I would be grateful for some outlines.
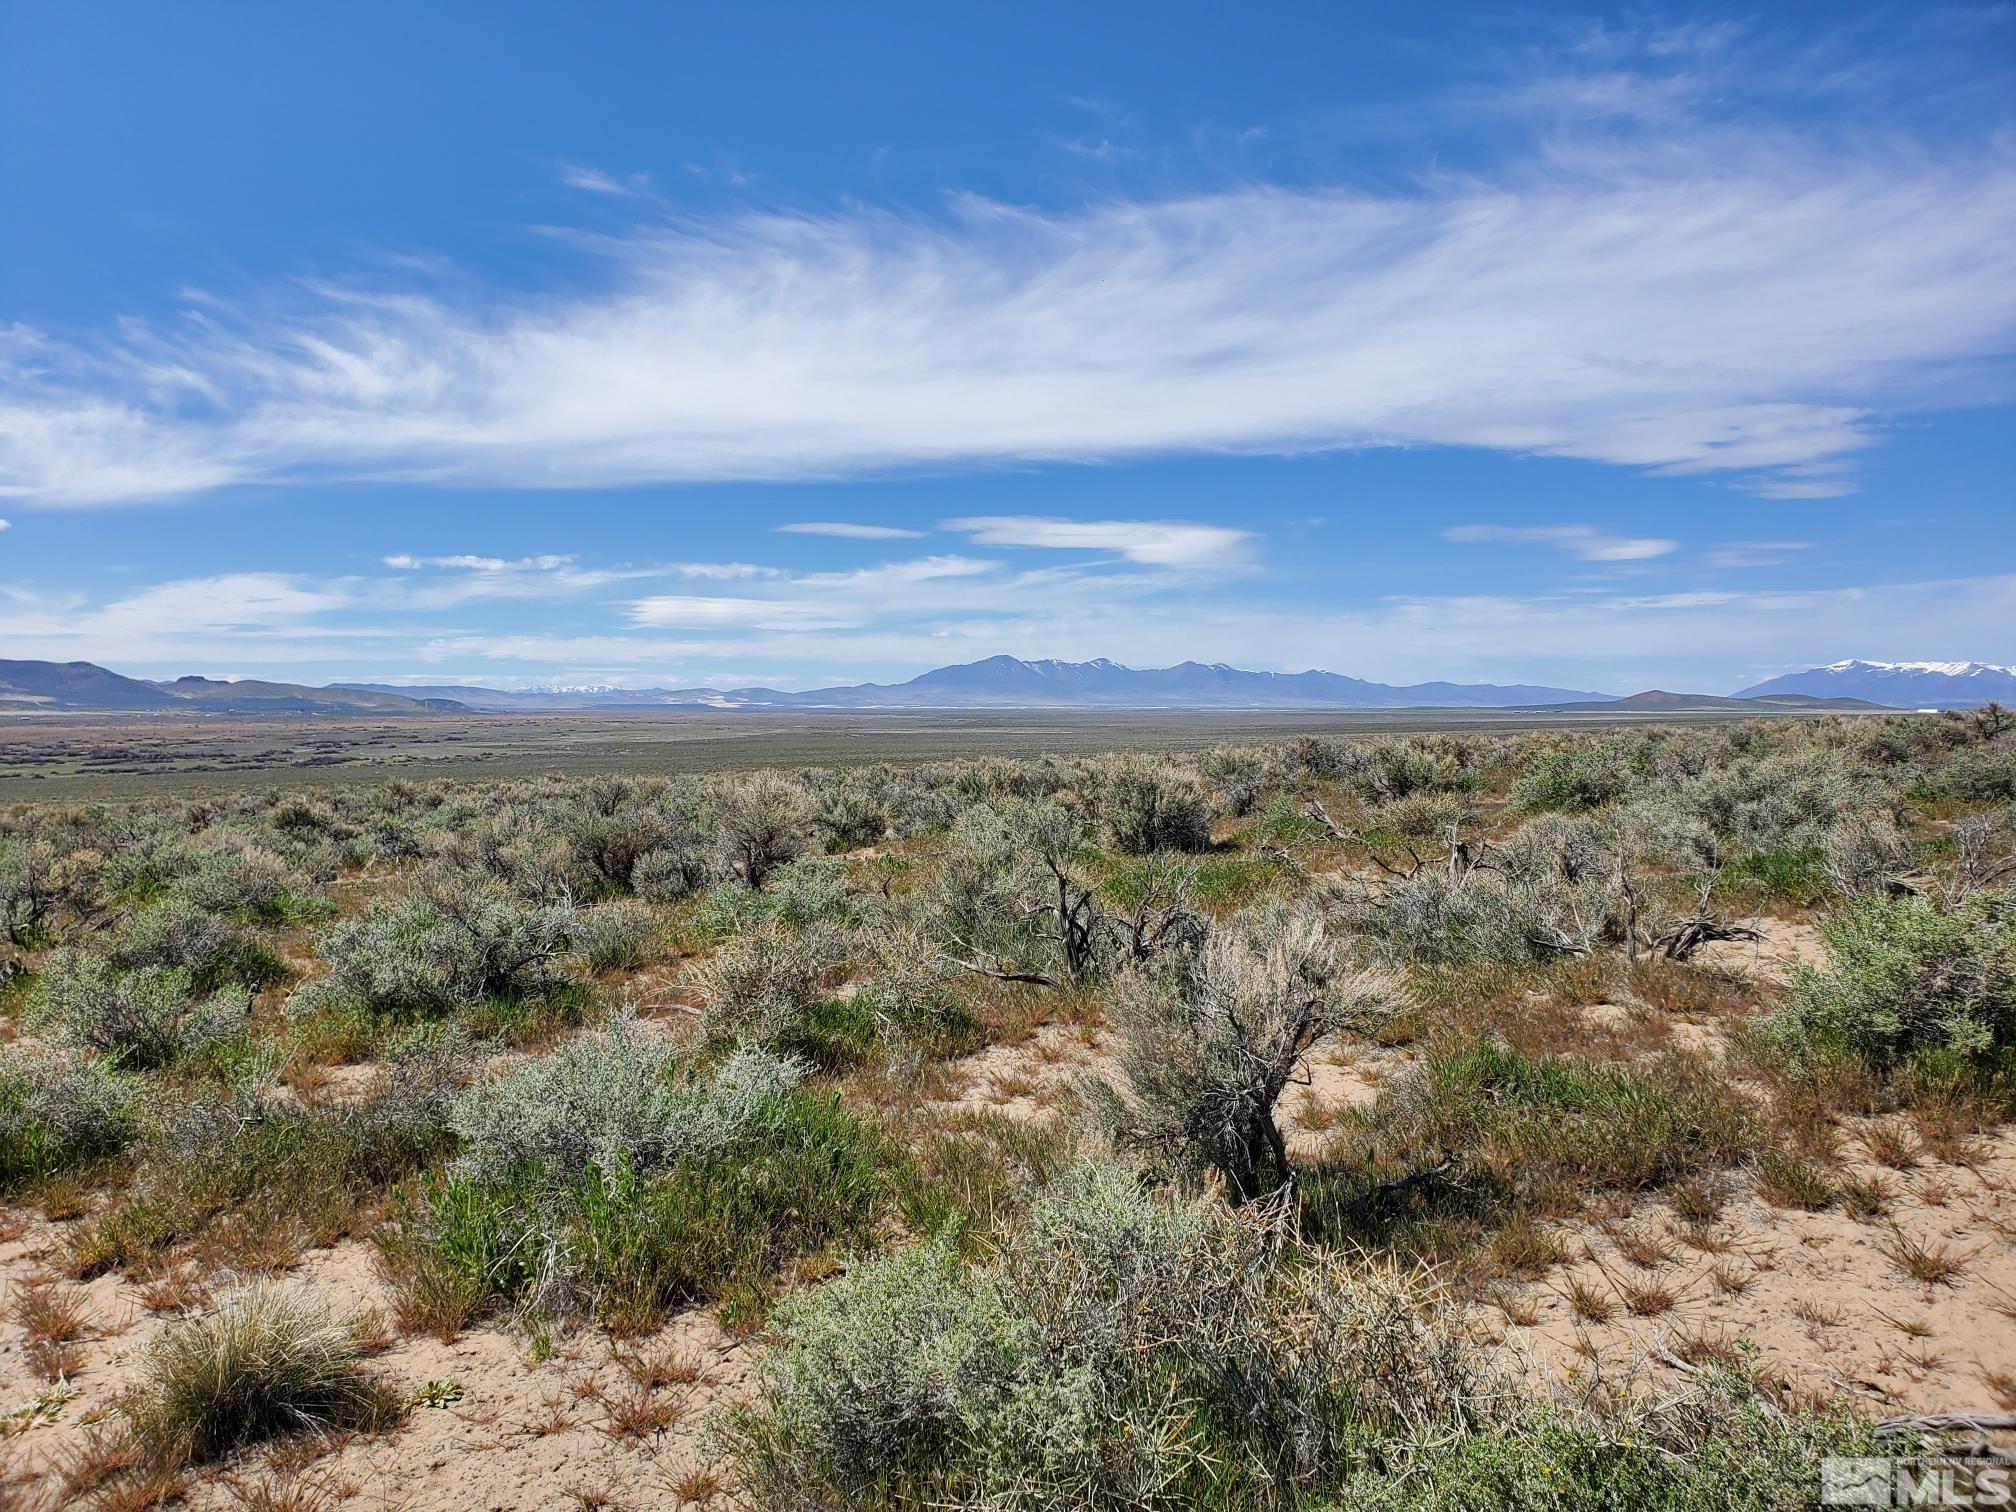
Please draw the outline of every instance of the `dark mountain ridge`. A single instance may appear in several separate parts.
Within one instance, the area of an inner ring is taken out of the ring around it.
[[[168,682],[153,682],[125,677],[88,662],[61,663],[26,660],[0,660],[0,711],[169,711],[199,709],[212,712],[371,713],[418,714],[464,710],[460,703],[426,699],[403,692],[372,692],[253,680],[230,681],[191,676]]]
[[[62,663],[26,660],[0,660],[0,706],[17,708],[134,709],[174,706],[176,699],[151,684],[122,676],[88,662]]]

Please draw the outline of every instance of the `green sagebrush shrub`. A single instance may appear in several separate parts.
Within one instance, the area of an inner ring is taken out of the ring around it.
[[[1085,835],[1076,815],[1053,801],[1007,800],[966,810],[953,825],[941,862],[917,901],[939,942],[936,952],[972,970],[1050,983],[1082,984],[1099,970],[1105,923],[1098,899],[1098,880],[1087,864]]]
[[[1476,748],[1456,738],[1433,735],[1348,744],[1339,750],[1339,772],[1349,786],[1366,802],[1387,802],[1426,792],[1457,792],[1474,790],[1481,781],[1475,762]]]
[[[323,936],[319,948],[330,970],[293,995],[291,1013],[326,1008],[350,1009],[403,1019],[437,1016],[493,999],[524,998],[549,992],[567,983],[561,960],[571,947],[578,922],[576,910],[566,905],[530,903],[469,878],[435,877],[411,896],[376,905],[366,917],[339,922]]]
[[[464,1093],[451,1116],[463,1153],[386,1244],[391,1267],[409,1288],[459,1296],[464,1314],[498,1302],[562,1320],[589,1312],[618,1325],[645,1326],[677,1303],[731,1280],[752,1279],[793,1254],[863,1234],[882,1190],[877,1141],[833,1100],[801,1089],[802,1064],[758,1049],[740,1049],[709,1075],[680,1060],[670,1044],[645,1039],[631,1023],[619,1019],[606,1032],[570,1042],[553,1055]]]
[[[707,1002],[700,1023],[704,1037],[715,1046],[747,1044],[829,1058],[819,1052],[832,1030],[831,995],[825,984],[845,961],[847,942],[842,934],[824,922],[793,929],[772,917],[732,937],[688,974]]]
[[[888,831],[890,822],[888,810],[872,791],[866,778],[859,774],[849,774],[825,791],[812,809],[810,822],[828,852],[844,852],[871,846],[882,840]]]
[[[64,881],[67,860],[53,841],[36,835],[0,836],[0,933],[17,948],[32,945],[41,939],[49,921],[70,901]]]
[[[1453,880],[1446,871],[1424,868],[1382,890],[1347,893],[1339,901],[1339,915],[1347,927],[1364,935],[1378,955],[1393,964],[1517,964],[1565,954],[1587,953],[1603,935],[1616,902],[1609,876],[1598,874],[1571,881],[1557,874],[1526,876],[1480,871]]]
[[[117,1065],[139,1069],[155,1068],[242,1034],[248,1020],[250,994],[243,989],[226,989],[197,1000],[191,996],[191,972],[181,967],[149,966],[121,971],[103,957],[65,950],[53,957],[35,985],[34,1012],[64,1044],[98,1053]]]
[[[2016,1047],[2016,893],[1982,891],[1950,907],[1923,897],[1874,894],[1847,900],[1820,923],[1830,958],[1826,971],[1802,967],[1795,972],[1790,1002],[1766,1024],[1767,1035],[1785,1048],[1845,1048],[1885,1067],[1928,1051],[1980,1061]]]
[[[1916,856],[1912,844],[1886,817],[1857,814],[1839,821],[1830,832],[1824,847],[1824,865],[1828,881],[1834,889],[1848,898],[1892,890],[1913,868]]]
[[[2016,741],[2005,737],[1997,742],[1969,748],[1956,753],[1921,782],[1918,790],[1927,798],[1979,802],[2016,802]]]
[[[173,891],[206,913],[271,924],[297,922],[315,917],[327,907],[308,878],[280,857],[253,845],[215,850],[202,855],[192,870],[175,882]]]
[[[172,891],[160,900],[126,914],[103,938],[98,948],[115,967],[125,970],[170,966],[186,972],[194,989],[205,992],[229,983],[257,988],[284,979],[287,971],[272,950],[256,933],[200,906],[195,900]]]
[[[137,1130],[133,1084],[100,1063],[75,1065],[51,1054],[11,1048],[0,1050],[0,1191],[11,1192],[61,1174],[79,1165],[120,1153],[133,1139]]]
[[[1283,1265],[1274,1212],[1146,1195],[1128,1171],[1091,1165],[1070,1170],[1042,1191],[993,1264],[968,1268],[938,1241],[863,1264],[779,1310],[779,1347],[765,1358],[758,1402],[731,1415],[725,1434],[743,1486],[759,1505],[1277,1506],[1344,1479],[1355,1467],[1402,1464],[1425,1439],[1471,1422],[1488,1384],[1471,1349],[1406,1276],[1324,1260]]]
[[[697,848],[662,846],[639,855],[630,871],[630,883],[637,896],[650,903],[664,904],[678,901],[693,892],[706,877],[705,855]]]
[[[1855,809],[1869,806],[1877,795],[1870,781],[1837,751],[1819,747],[1805,747],[1757,757],[1744,757],[1705,770],[1686,787],[1682,799],[1714,832],[1739,850],[1765,853],[1794,851],[1823,845],[1835,822]]]
[[[730,881],[708,889],[694,917],[694,928],[705,940],[724,940],[771,919],[798,928],[818,922],[839,923],[849,919],[855,905],[847,883],[847,862],[838,859],[805,858],[783,866],[771,873],[768,886],[760,892]]]
[[[1629,753],[1609,743],[1586,742],[1566,749],[1544,751],[1535,756],[1513,782],[1508,799],[1512,808],[1525,811],[1594,809],[1627,796],[1637,780]]]
[[[671,1042],[647,1037],[631,1020],[618,1018],[603,1032],[576,1038],[547,1056],[469,1089],[454,1104],[450,1121],[463,1146],[454,1168],[456,1176],[487,1186],[565,1183],[589,1165],[608,1172],[625,1165],[641,1175],[723,1147],[760,1125],[800,1083],[802,1068],[790,1060],[753,1051],[730,1057],[712,1077],[700,1076],[682,1064]]]
[[[805,847],[809,805],[805,790],[782,776],[764,772],[719,783],[714,791],[715,847],[719,868],[752,890],[762,888],[771,873],[800,854]]]
[[[1210,846],[1211,809],[1195,779],[1167,770],[1165,764],[1133,759],[1102,775],[1091,795],[1091,803],[1116,848],[1128,854],[1147,854],[1162,850],[1197,851]]]
[[[592,972],[634,971],[655,959],[662,941],[659,925],[649,909],[634,902],[618,902],[593,906],[578,913],[570,934],[572,950]]]

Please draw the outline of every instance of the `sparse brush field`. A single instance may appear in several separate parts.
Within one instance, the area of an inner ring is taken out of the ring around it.
[[[1993,712],[1579,731],[1432,731],[1201,750],[711,774],[384,783],[102,804],[19,803],[0,813],[0,1505],[331,1507],[1795,1507],[1815,1501],[1819,1456],[1922,1449],[1925,1413],[2016,1413],[2016,734]]]

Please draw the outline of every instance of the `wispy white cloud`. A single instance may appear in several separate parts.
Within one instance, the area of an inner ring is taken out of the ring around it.
[[[559,620],[529,624],[514,613],[483,625],[448,616],[467,600],[430,600],[407,574],[326,579],[254,571],[159,583],[102,601],[14,586],[0,591],[0,641],[14,655],[179,671],[257,666],[291,678],[313,663],[350,678],[424,661],[480,682],[487,667],[500,675],[699,683],[705,668],[775,668],[759,680],[792,686],[1007,653],[1162,665],[1193,657],[1288,671],[1312,665],[1397,682],[1447,677],[1628,691],[1646,685],[1733,688],[1790,667],[1857,655],[2016,662],[2016,576],[2003,575],[1792,590],[1692,587],[1657,591],[1395,596],[1347,607],[1192,593],[1187,571],[1090,564],[1023,572],[978,558],[932,557],[843,572],[776,575],[736,595],[667,594],[589,603]],[[1726,547],[1790,552],[1800,543],[1762,540]],[[463,573],[453,579],[517,581],[546,575]]]
[[[570,554],[545,554],[513,559],[465,554],[441,556],[415,556],[407,554],[394,554],[382,558],[385,566],[400,570],[433,569],[493,573],[510,572],[552,572],[570,565],[576,558]]]
[[[1067,103],[1074,108],[1097,116],[1116,125],[1124,126],[1132,123],[1134,118],[1132,113],[1109,100],[1098,97],[1073,95],[1067,98]]]
[[[1755,568],[1781,565],[1793,559],[1798,553],[1811,550],[1816,543],[1806,540],[1733,541],[1709,551],[1705,559],[1710,566],[1721,568]]]
[[[846,522],[810,521],[789,523],[773,527],[778,532],[866,540],[887,540],[922,537],[923,532],[898,527]]]
[[[952,579],[968,579],[995,571],[997,562],[951,554],[941,554],[917,559],[880,564],[869,568],[802,574],[793,579],[794,584],[827,592],[888,598],[902,589]],[[969,591],[963,587],[955,591],[962,594]]]
[[[489,597],[529,598],[570,596],[624,582],[653,579],[676,579],[690,581],[742,581],[784,577],[783,569],[743,562],[676,562],[582,567],[574,554],[541,554],[511,559],[477,554],[426,556],[395,554],[382,558],[384,565],[401,573],[447,574],[447,579],[421,588],[398,587],[391,591],[403,603],[427,603],[434,606]]]
[[[11,607],[0,611],[0,638],[12,645],[67,643],[82,648],[75,655],[106,654],[116,659],[162,639],[196,635],[225,637],[242,634],[254,640],[270,632],[356,605],[356,589],[350,580],[315,581],[296,575],[260,572],[240,572],[162,582],[95,605],[76,595],[11,595]]]
[[[858,621],[820,602],[779,598],[755,598],[724,596],[664,595],[636,600],[629,607],[629,617],[635,625],[657,628],[705,628],[728,625],[773,629],[800,627],[844,628]]]
[[[591,166],[562,162],[558,170],[561,181],[570,187],[587,192],[616,198],[632,198],[645,194],[649,188],[649,175],[639,173],[618,177]]]
[[[955,602],[969,605],[986,600],[986,589],[977,594],[963,582],[954,590],[947,580],[967,580],[995,573],[998,563],[952,555],[940,555],[846,571],[774,574],[773,591],[761,597],[718,595],[656,595],[629,602],[626,613],[633,624],[656,628],[705,628],[724,625],[746,625],[769,629],[857,627],[878,619],[895,619]]]
[[[729,581],[783,577],[783,570],[774,567],[743,562],[683,562],[668,564],[664,570],[667,574],[684,579]]]
[[[1821,498],[1853,486],[1848,475],[1800,473],[1876,443],[1888,411],[1986,396],[1975,366],[2016,346],[2016,164],[2008,140],[1929,155],[1908,140],[1809,141],[1758,128],[1658,140],[1552,137],[1530,159],[1482,176],[1434,175],[1401,192],[1256,187],[1042,214],[966,197],[941,216],[867,211],[684,218],[579,243],[607,263],[564,293],[470,295],[466,284],[315,285],[238,310],[212,300],[184,324],[71,344],[19,327],[0,334],[0,495],[54,505],[173,498],[236,484],[343,477],[553,487],[712,479],[828,477],[898,467],[1414,444],[1469,446],[1725,477],[1774,497]]]
[[[1762,498],[1789,501],[1813,501],[1844,497],[1855,493],[1857,486],[1852,465],[1828,462],[1791,465],[1763,475],[1739,480],[1739,486]]]
[[[428,660],[640,667],[708,660],[853,669],[869,665],[924,667],[1000,653],[1080,659],[1102,654],[1142,667],[1207,656],[1261,669],[1300,670],[1310,665],[1397,683],[1434,679],[1531,682],[1623,692],[1654,685],[1723,692],[1791,667],[1822,664],[1845,654],[1890,655],[1896,645],[1928,657],[2016,661],[2008,626],[2016,623],[2016,576],[2004,575],[1795,591],[1577,595],[1456,595],[1395,597],[1345,611],[1315,614],[1253,605],[1116,603],[1063,594],[1029,606],[1022,614],[949,616],[915,624],[878,624],[837,630],[721,624],[696,637],[508,633],[441,636],[417,652]]]
[[[1109,138],[1081,138],[1051,137],[1053,144],[1061,150],[1072,155],[1104,163],[1111,163],[1138,158],[1143,155],[1139,149],[1115,142]]]
[[[1156,567],[1202,568],[1234,565],[1243,560],[1252,533],[1234,528],[1180,521],[1084,521],[1042,516],[982,516],[942,520],[942,529],[970,535],[979,545],[1117,552],[1130,561]]]
[[[1668,555],[1678,549],[1679,543],[1671,539],[1624,537],[1610,534],[1588,524],[1575,524],[1517,527],[1477,524],[1449,527],[1441,532],[1444,539],[1459,543],[1539,544],[1565,551],[1586,562],[1618,562],[1641,561]]]

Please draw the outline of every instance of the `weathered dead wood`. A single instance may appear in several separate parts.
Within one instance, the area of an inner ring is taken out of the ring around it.
[[[1653,943],[1669,959],[1686,962],[1701,945],[1721,941],[1759,942],[1765,937],[1755,929],[1726,922],[1719,918],[1710,905],[1713,884],[1711,880],[1701,888],[1695,912],[1676,921],[1675,926]]]

